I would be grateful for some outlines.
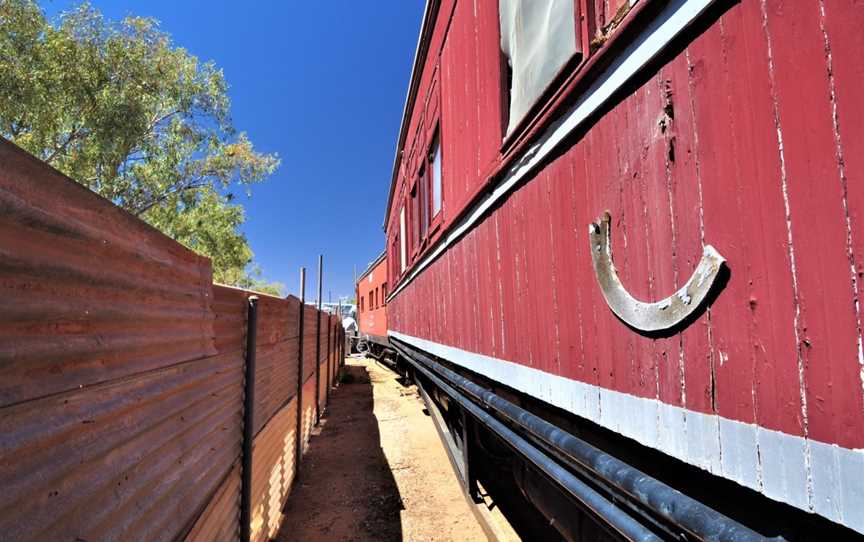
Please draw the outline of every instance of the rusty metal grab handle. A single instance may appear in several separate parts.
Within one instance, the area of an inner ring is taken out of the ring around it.
[[[589,227],[589,234],[593,264],[596,278],[605,299],[610,308],[620,319],[633,328],[647,332],[667,330],[681,323],[697,310],[705,300],[718,276],[725,259],[710,245],[704,246],[702,257],[694,272],[681,289],[668,297],[656,302],[645,302],[635,299],[624,287],[619,278],[613,262],[610,239],[610,227],[611,217],[608,211]]]

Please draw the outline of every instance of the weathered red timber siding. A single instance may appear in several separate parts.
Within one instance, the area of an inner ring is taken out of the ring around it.
[[[274,534],[294,471],[295,430],[300,302],[295,298],[281,299],[211,283],[210,263],[5,141],[0,141],[0,435],[0,533],[14,540],[78,539],[87,540],[234,540],[239,537],[240,471],[247,310],[249,296],[259,295],[255,387],[253,463],[253,538],[264,539]],[[303,361],[309,375],[314,369],[315,328],[311,330],[312,353]],[[306,380],[304,405],[314,393],[314,379]],[[319,311],[307,306],[306,320],[314,323]],[[308,440],[312,418],[307,412],[304,433]],[[341,339],[341,324],[332,333]]]
[[[662,450],[796,506],[864,529],[842,504],[858,494],[838,477],[836,450],[864,449],[864,359],[862,352],[860,299],[864,274],[862,154],[859,132],[864,123],[860,98],[864,74],[856,55],[863,43],[864,9],[850,2],[786,2],[765,0],[725,6],[656,65],[533,172],[417,275],[390,278],[395,294],[388,304],[390,329],[406,335],[531,367],[549,374],[682,408],[650,429]],[[483,131],[486,117],[471,108],[497,101],[500,89],[483,90],[475,81],[483,60],[464,54],[483,35],[484,19],[466,2],[457,2],[452,20],[438,20],[434,35],[446,31],[439,59],[434,38],[429,50],[441,75],[445,207],[448,219],[461,214],[469,187],[497,181],[483,167],[505,157],[470,155],[500,145],[502,136]],[[680,288],[692,273],[706,244],[714,245],[727,260],[730,279],[708,310],[682,330],[660,339],[635,333],[615,317],[603,299],[592,266],[586,226],[607,210],[612,214],[614,261],[625,287],[638,299],[659,300]],[[688,411],[742,423],[739,433],[687,424]],[[596,419],[613,430],[624,428],[630,415],[596,404]],[[398,231],[399,197],[393,197],[387,239]],[[610,17],[623,2],[603,2],[597,18]],[[783,453],[790,463],[760,462],[768,452]],[[779,451],[776,434],[795,436]]]
[[[442,206],[440,219],[443,225],[449,224],[470,199],[482,189],[489,173],[497,165],[501,130],[501,104],[497,92],[500,82],[497,5],[493,2],[473,2],[442,0],[438,9],[438,21],[431,36],[429,48],[430,52],[417,75],[420,79],[415,107],[406,127],[407,139],[394,190],[393,206],[389,214],[388,231],[397,232],[399,223],[399,208],[416,173],[421,158],[428,150],[436,129],[440,127],[443,177],[451,180],[442,186]],[[478,100],[478,96],[495,96],[492,100]]]
[[[864,118],[864,100],[860,100],[861,90],[860,85],[864,78],[864,63],[860,62],[860,52],[864,46],[864,35],[861,31],[861,6],[857,2],[848,0],[836,0],[827,5],[824,1],[820,6],[819,20],[825,42],[827,79],[827,86],[830,99],[835,150],[838,166],[834,174],[836,181],[842,192],[842,203],[846,214],[847,248],[851,281],[855,288],[854,307],[858,334],[857,353],[860,371],[864,372],[864,347],[862,343],[862,314],[861,304],[864,299],[864,139],[859,134]],[[857,15],[849,15],[857,10]]]

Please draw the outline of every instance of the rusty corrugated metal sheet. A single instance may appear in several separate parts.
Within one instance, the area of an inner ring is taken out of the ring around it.
[[[239,540],[239,516],[241,479],[240,474],[240,466],[237,462],[222,483],[206,508],[199,518],[186,538],[187,542],[231,542]]]
[[[259,296],[259,309],[258,340],[259,344],[270,344],[298,337],[298,326],[299,300],[292,296],[286,299],[278,298],[262,294],[254,294]]]
[[[297,406],[297,399],[293,399],[277,412],[255,438],[253,453],[253,459],[251,531],[253,540],[267,540],[275,536],[278,531],[282,518],[281,511],[287,499],[295,474],[295,441]]]
[[[327,381],[326,377],[327,373],[326,362],[319,363],[319,376],[320,374],[319,383],[319,406],[322,411],[326,406],[326,397]]]
[[[254,425],[256,434],[272,416],[296,393],[298,358],[298,330],[299,300],[293,296],[283,299],[227,286],[214,285],[214,308],[216,312],[214,324],[216,335],[215,342],[219,350],[231,350],[241,352],[245,347],[245,323],[248,297],[252,295],[259,296],[257,340]]]
[[[249,292],[236,288],[217,284],[212,286],[213,292],[213,301],[212,306],[214,313],[214,344],[219,352],[243,352],[245,348],[246,320],[247,316],[247,300]]]
[[[0,141],[0,435],[0,534],[13,540],[76,539],[170,540],[185,536],[197,540],[233,540],[238,534],[243,370],[248,296],[259,295],[255,422],[257,433],[254,462],[258,506],[270,507],[259,525],[272,536],[292,480],[296,400],[299,299],[283,299],[211,283],[210,261],[197,255],[6,142]],[[306,306],[303,436],[307,446],[314,418],[314,380],[317,309]]]
[[[0,532],[13,539],[172,539],[190,528],[239,453],[242,358],[232,354],[215,356],[210,263],[5,141],[0,141],[0,378],[0,487]]]
[[[255,439],[253,451],[252,510],[252,541],[268,540],[276,535],[283,519],[281,512],[287,499],[296,473],[295,442],[297,402],[295,397],[276,413],[259,432]],[[309,378],[303,388],[302,434],[303,438],[303,454],[307,451],[314,422],[314,378]]]
[[[4,488],[0,499],[0,532],[14,540],[77,538],[85,540],[106,539],[170,540],[189,528],[240,452],[241,367],[236,357],[226,354],[189,362],[136,376],[4,408],[0,418],[0,457],[0,479]]]
[[[259,320],[256,365],[256,408],[254,414],[256,432],[260,431],[264,424],[296,393],[298,373],[298,341],[299,333],[298,320],[300,305],[298,298],[279,299],[260,295],[259,308]]]
[[[328,345],[328,328],[329,314],[323,312],[320,315],[320,325],[317,338],[318,342],[318,365],[319,377],[318,382],[319,390],[319,408],[324,409],[327,403],[327,367]]]
[[[301,433],[303,440],[303,447],[302,445],[303,454],[305,454],[308,448],[312,432],[315,422],[315,399],[314,395],[315,391],[315,381],[314,376],[310,376],[303,385],[302,400],[302,406]]]
[[[295,395],[297,387],[297,378],[298,356],[296,339],[268,345],[259,346],[256,361],[256,369],[254,425],[256,434],[283,404]]]
[[[318,310],[311,306],[307,305],[304,308],[305,312],[304,317],[303,361],[304,379],[314,374],[315,368],[317,329],[317,320]]]
[[[0,339],[0,406],[5,406],[214,354],[210,290],[211,276],[210,263],[114,205],[42,163],[5,140],[0,140]]]

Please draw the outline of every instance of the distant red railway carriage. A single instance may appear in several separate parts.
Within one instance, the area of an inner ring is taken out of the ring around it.
[[[621,458],[650,450],[688,473],[695,466],[711,491],[776,510],[771,518],[786,518],[783,535],[816,519],[864,534],[864,362],[860,300],[864,273],[864,63],[864,6],[853,1],[549,0],[545,2],[430,0],[427,4],[400,133],[385,221],[389,294],[386,298],[390,339],[494,388],[504,386],[538,412],[553,412],[575,430],[620,438],[604,450]],[[725,503],[724,514],[773,533],[734,504]],[[672,486],[706,503],[710,497],[680,478]]]
[[[358,339],[362,344],[361,349],[370,351],[375,357],[380,357],[389,346],[387,330],[387,322],[386,299],[388,292],[387,261],[383,252],[368,267],[357,279],[356,290],[358,329]]]

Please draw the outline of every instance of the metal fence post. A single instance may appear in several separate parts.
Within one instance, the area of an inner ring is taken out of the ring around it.
[[[248,297],[247,318],[246,347],[244,383],[244,404],[243,427],[241,497],[240,524],[241,541],[248,542],[251,536],[252,456],[254,433],[254,408],[256,339],[257,325],[257,296]]]
[[[335,343],[336,351],[336,359],[334,363],[334,380],[338,379],[339,369],[342,359],[341,355],[342,349],[340,344],[341,338],[341,332],[343,329],[343,312],[341,299],[340,297],[339,304],[336,331]]]
[[[327,342],[326,371],[326,380],[325,397],[326,405],[329,406],[329,402],[330,388],[332,383],[331,380],[331,366],[333,361],[332,348],[332,333],[333,329],[332,319],[328,315],[327,326]]]
[[[304,339],[305,288],[305,279],[306,272],[305,268],[300,268],[300,300],[298,321],[299,325],[298,348],[298,368],[296,397],[297,405],[296,427],[295,431],[296,437],[295,464],[295,480],[299,475],[299,468],[302,455],[303,437],[302,433],[303,401],[302,395],[304,380],[303,361]]]
[[[320,339],[321,317],[322,274],[323,264],[323,255],[319,255],[318,268],[318,279],[316,327],[315,374],[315,421],[316,427],[320,422],[320,353],[321,343]]]

